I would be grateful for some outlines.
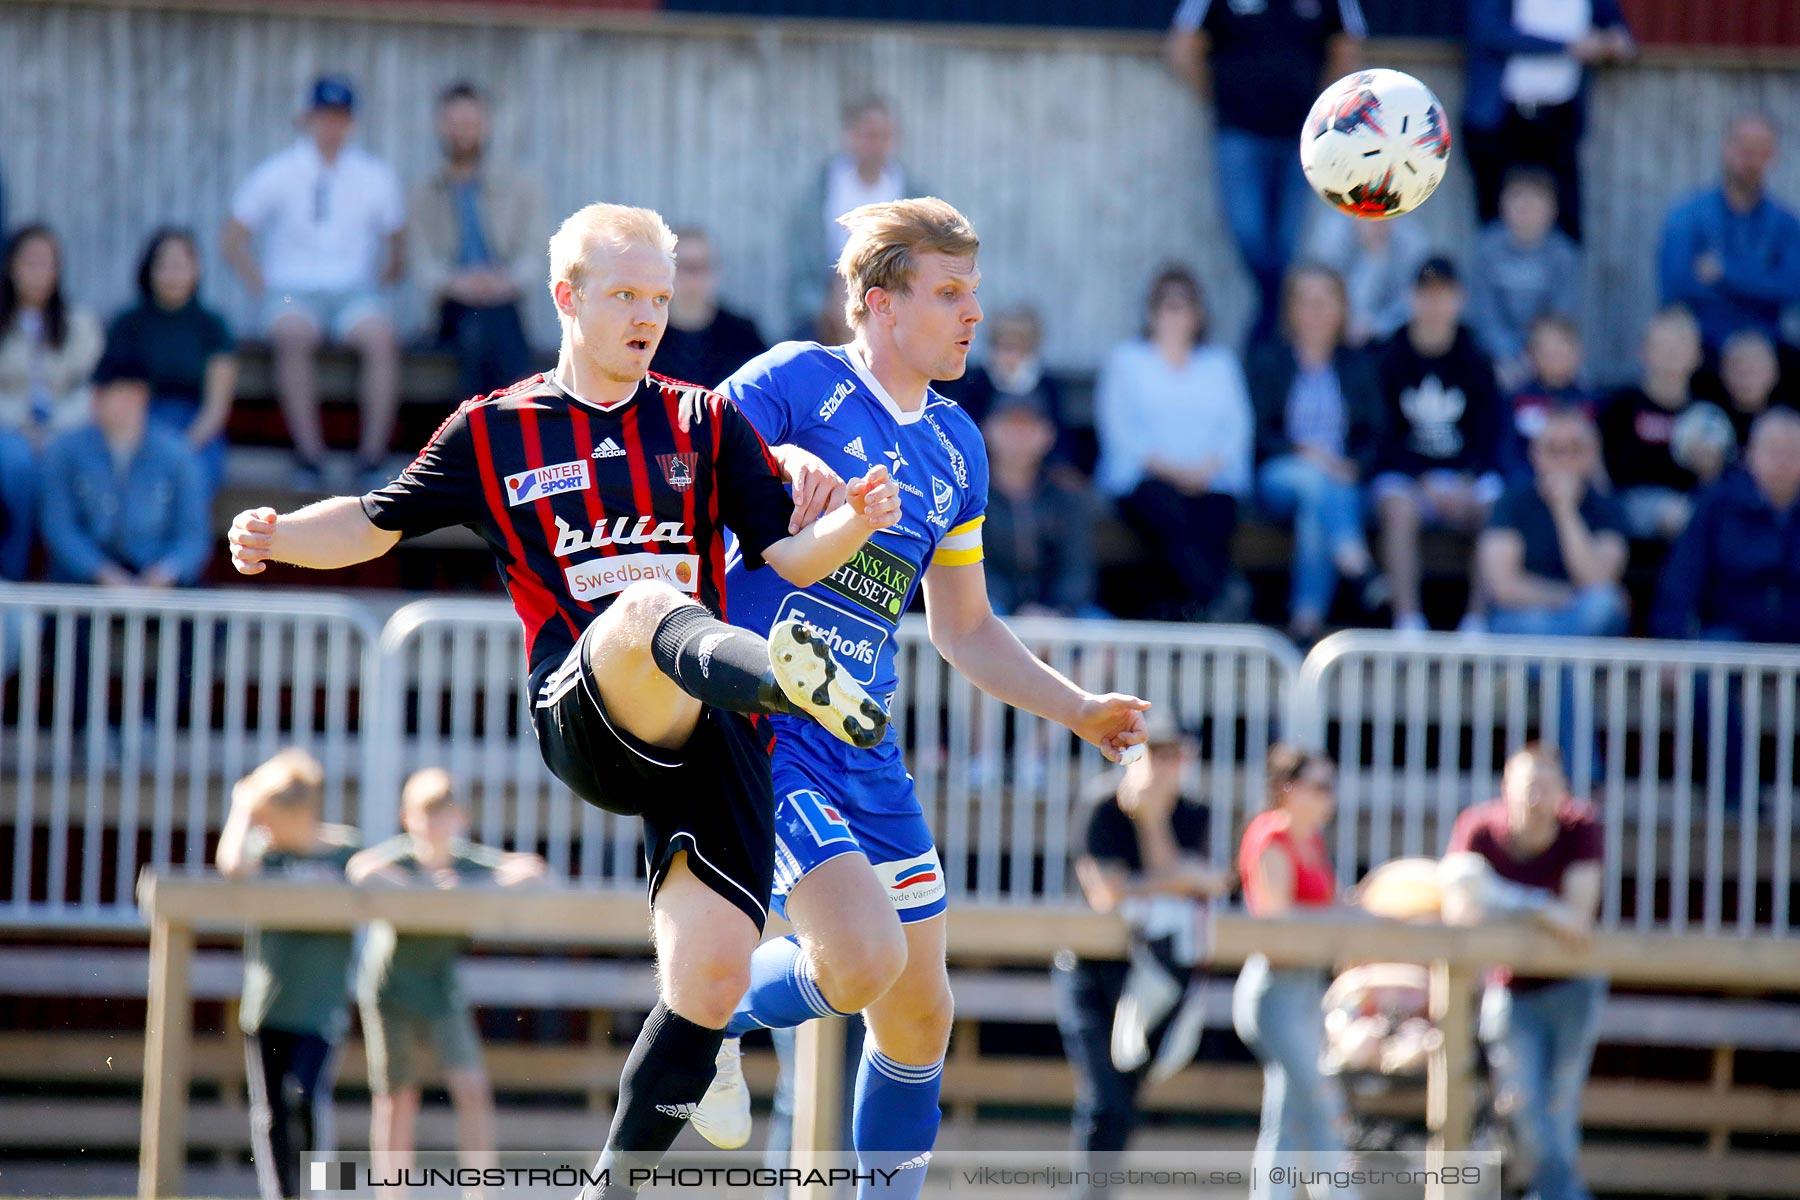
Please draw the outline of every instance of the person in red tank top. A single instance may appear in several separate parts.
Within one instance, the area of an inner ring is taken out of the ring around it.
[[[1326,1173],[1344,1162],[1348,1119],[1345,1099],[1337,1081],[1320,1073],[1319,1062],[1324,1035],[1322,1005],[1328,981],[1322,968],[1276,966],[1260,953],[1247,960],[1233,990],[1233,1025],[1263,1066],[1264,1084],[1261,1122],[1254,1161],[1253,1200],[1275,1200],[1296,1194],[1293,1185],[1271,1182],[1269,1168],[1277,1164]],[[1240,846],[1239,863],[1246,907],[1254,917],[1277,917],[1301,908],[1320,909],[1334,905],[1338,889],[1322,831],[1335,812],[1336,767],[1325,754],[1279,743],[1268,751],[1266,809],[1248,824]]]

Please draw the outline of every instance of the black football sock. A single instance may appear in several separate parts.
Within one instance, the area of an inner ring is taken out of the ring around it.
[[[691,696],[712,707],[743,713],[790,713],[794,710],[775,679],[766,639],[750,631],[720,622],[699,604],[685,604],[668,613],[658,625],[651,642],[652,656],[658,668]]]
[[[656,1167],[706,1093],[716,1072],[715,1060],[725,1034],[723,1029],[710,1029],[689,1021],[659,1002],[646,1019],[623,1070],[617,1107],[606,1146],[597,1166],[608,1173],[609,1184],[601,1189],[587,1188],[583,1200],[635,1196],[631,1173]]]

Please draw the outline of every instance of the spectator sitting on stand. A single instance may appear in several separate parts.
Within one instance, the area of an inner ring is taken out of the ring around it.
[[[1601,419],[1602,442],[1611,483],[1624,507],[1630,532],[1635,538],[1672,540],[1687,523],[1692,495],[1704,473],[1713,478],[1725,465],[1728,446],[1712,446],[1700,461],[1684,461],[1676,455],[1676,422],[1694,405],[1690,387],[1702,360],[1698,326],[1686,309],[1668,308],[1654,315],[1645,331],[1641,352],[1642,374],[1640,385],[1617,392],[1608,402]]]
[[[1738,446],[1747,447],[1751,425],[1773,405],[1779,407],[1784,404],[1777,394],[1782,380],[1777,350],[1760,330],[1744,329],[1726,339],[1720,355],[1719,380],[1724,409],[1733,426]]]
[[[0,507],[7,515],[6,529],[0,537],[0,578],[23,579],[28,568],[40,479],[39,449],[50,436],[86,423],[90,412],[88,379],[104,348],[101,326],[89,312],[66,302],[62,292],[60,247],[53,232],[42,224],[28,224],[13,233],[0,260]]]
[[[989,597],[995,612],[1001,615],[1104,616],[1094,603],[1093,514],[1089,492],[1070,488],[1050,475],[1046,462],[1056,440],[1056,429],[1038,395],[998,393],[982,427],[989,455],[990,491],[984,535]]]
[[[676,272],[667,327],[650,367],[659,374],[712,389],[750,360],[767,349],[753,321],[719,305],[717,256],[709,235],[702,229],[688,227],[677,230]]]
[[[1534,921],[1574,948],[1587,944],[1602,896],[1603,831],[1591,807],[1572,798],[1556,751],[1533,742],[1509,758],[1504,769],[1501,797],[1467,808],[1454,824],[1440,878],[1445,879],[1444,916],[1450,923],[1471,924],[1522,917]],[[1581,1103],[1607,993],[1607,979],[1598,975],[1546,980],[1495,972],[1482,999],[1479,1029],[1496,1082],[1495,1109],[1513,1125],[1515,1150],[1531,1179],[1531,1194],[1544,1200],[1583,1200],[1588,1194],[1579,1177]]]
[[[1800,413],[1777,407],[1756,418],[1748,441],[1742,469],[1733,468],[1697,497],[1693,518],[1675,544],[1662,572],[1650,629],[1654,636],[1739,642],[1792,643],[1800,630]]]
[[[1658,272],[1663,304],[1681,304],[1693,312],[1708,351],[1716,352],[1731,334],[1747,327],[1778,338],[1782,308],[1800,302],[1800,218],[1767,195],[1767,176],[1778,149],[1777,132],[1770,116],[1755,112],[1740,115],[1731,122],[1722,144],[1722,183],[1672,207],[1665,221],[1658,257]]]
[[[984,423],[989,412],[1008,396],[1032,397],[1056,428],[1056,442],[1049,454],[1048,467],[1060,482],[1072,490],[1085,490],[1096,460],[1091,429],[1079,436],[1070,426],[1060,386],[1045,370],[1040,354],[1044,332],[1038,310],[1027,305],[1001,312],[985,321],[986,358],[968,369],[962,379],[935,386],[961,406],[979,424]]]
[[[418,1051],[428,1044],[436,1056],[456,1112],[461,1165],[475,1170],[496,1165],[493,1100],[471,1009],[457,982],[457,961],[467,940],[455,935],[398,934],[390,923],[378,920],[369,929],[358,974],[357,993],[367,1051],[372,1102],[371,1148],[378,1170],[403,1170],[411,1167],[421,1098]],[[547,870],[543,859],[534,853],[510,854],[466,841],[467,815],[459,804],[448,772],[428,767],[407,779],[401,798],[402,834],[356,854],[345,868],[350,882],[360,885],[428,886],[444,889],[482,883],[512,886],[542,880]]]
[[[506,387],[531,373],[532,355],[523,324],[521,302],[543,284],[545,223],[540,191],[533,173],[508,170],[488,160],[489,115],[485,96],[470,83],[454,83],[439,96],[436,120],[443,161],[437,172],[417,186],[411,195],[410,258],[418,289],[432,307],[439,342],[455,349],[460,369],[460,394],[466,398]]]
[[[1599,414],[1595,394],[1582,383],[1583,345],[1579,329],[1570,318],[1548,314],[1533,321],[1525,348],[1530,369],[1528,380],[1510,393],[1505,407],[1509,415],[1502,437],[1501,454],[1504,476],[1508,482],[1532,478],[1529,449],[1549,413],[1557,409],[1576,408],[1595,420]]]
[[[1616,500],[1595,488],[1600,469],[1598,437],[1590,419],[1578,409],[1556,409],[1545,416],[1530,449],[1534,478],[1511,484],[1496,505],[1486,530],[1480,536],[1477,554],[1484,592],[1490,603],[1489,627],[1493,633],[1615,637],[1626,630],[1626,600],[1621,584],[1628,557],[1624,515]]]
[[[1386,342],[1404,326],[1410,318],[1411,290],[1421,265],[1431,256],[1430,242],[1414,218],[1402,217],[1379,221],[1360,219],[1341,213],[1327,212],[1320,214],[1312,240],[1312,255],[1321,263],[1334,269],[1344,279],[1348,303],[1345,342],[1355,348]]]
[[[1277,518],[1294,520],[1296,540],[1288,633],[1306,644],[1320,636],[1339,576],[1357,581],[1368,574],[1372,565],[1364,532],[1360,486],[1367,477],[1379,446],[1382,399],[1374,371],[1363,356],[1343,344],[1347,302],[1342,281],[1330,268],[1302,265],[1288,275],[1281,340],[1252,349],[1248,367],[1249,385],[1257,416],[1258,495],[1262,506]]]
[[[390,478],[383,467],[397,415],[399,348],[383,285],[399,282],[403,268],[405,207],[398,180],[387,164],[349,141],[353,127],[354,93],[347,82],[329,76],[316,81],[303,121],[304,137],[256,167],[237,190],[223,234],[224,252],[256,305],[273,347],[276,388],[297,456],[294,485],[306,491],[321,491],[325,444],[320,419],[315,356],[323,341],[354,346],[361,360],[359,395],[362,421],[357,458],[360,491],[378,489]]]
[[[1235,601],[1227,598],[1231,542],[1238,502],[1250,492],[1254,419],[1242,370],[1230,349],[1205,343],[1207,315],[1198,280],[1178,265],[1161,270],[1149,290],[1145,336],[1115,347],[1100,372],[1096,392],[1096,428],[1101,449],[1096,481],[1101,490],[1117,499],[1120,513],[1152,554],[1168,563],[1180,592],[1157,615],[1184,620],[1239,618]]]
[[[232,337],[222,317],[199,302],[200,258],[192,233],[183,229],[165,228],[151,234],[137,270],[139,303],[117,316],[107,336],[106,353],[144,363],[151,383],[150,422],[181,437],[197,458],[207,506],[223,480],[226,452],[225,428],[233,405],[237,368]]]
[[[244,944],[245,980],[238,1021],[245,1036],[253,1158],[262,1200],[303,1196],[300,1167],[305,1156],[321,1148],[321,1136],[328,1127],[333,1083],[328,1066],[347,1023],[347,993],[354,935],[349,931],[262,930],[252,927]],[[316,759],[299,749],[287,749],[275,755],[236,784],[214,857],[220,873],[233,878],[256,876],[318,883],[345,882],[345,866],[359,847],[354,829],[322,823],[323,771]]]
[[[1485,524],[1489,508],[1502,490],[1497,445],[1501,423],[1492,364],[1461,319],[1465,296],[1452,263],[1437,257],[1422,265],[1413,292],[1411,321],[1383,350],[1378,371],[1386,409],[1380,471],[1370,489],[1381,520],[1383,562],[1392,596],[1395,629],[1424,630],[1419,578],[1419,533],[1424,522],[1473,534]],[[1480,609],[1479,588],[1472,587],[1464,628],[1476,628]]]
[[[1470,258],[1469,322],[1487,354],[1494,360],[1501,387],[1509,390],[1523,383],[1532,369],[1525,350],[1533,322],[1547,314],[1572,318],[1579,309],[1582,269],[1580,250],[1571,239],[1555,227],[1557,213],[1556,184],[1543,168],[1523,167],[1509,171],[1501,195],[1501,219],[1480,231]]]
[[[151,372],[142,361],[109,353],[95,369],[92,423],[62,434],[45,449],[38,513],[52,580],[117,587],[162,588],[197,584],[210,552],[210,523],[200,465],[184,438],[150,421]]]

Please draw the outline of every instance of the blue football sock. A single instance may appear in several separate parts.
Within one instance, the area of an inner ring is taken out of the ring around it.
[[[848,1015],[833,1008],[826,1000],[813,977],[809,963],[796,937],[791,936],[762,942],[753,953],[751,964],[751,984],[726,1029],[726,1037],[736,1037],[758,1028],[789,1028],[816,1017]]]
[[[858,1182],[857,1200],[917,1200],[924,1185],[929,1158],[941,1120],[939,1101],[943,1060],[925,1067],[899,1063],[877,1051],[872,1038],[866,1038],[856,1084],[852,1134],[861,1170],[894,1172],[888,1177],[877,1173],[875,1180]]]

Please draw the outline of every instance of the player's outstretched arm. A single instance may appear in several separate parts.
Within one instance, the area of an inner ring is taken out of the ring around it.
[[[768,546],[761,556],[787,582],[803,588],[827,576],[850,559],[874,531],[895,525],[900,516],[899,486],[889,478],[885,467],[875,466],[866,475],[848,483],[847,502],[792,535]]]
[[[984,567],[978,562],[964,565],[935,564],[928,569],[923,582],[929,634],[935,647],[953,667],[984,692],[1007,704],[1061,724],[1099,749],[1114,762],[1131,746],[1143,743],[1146,737],[1142,713],[1150,702],[1122,694],[1098,695],[1086,692],[1036,657],[993,612],[987,593]]]
[[[318,569],[335,569],[380,557],[399,540],[399,532],[381,529],[369,521],[357,497],[335,497],[318,502],[286,515],[267,507],[244,511],[235,518],[228,535],[232,565],[242,575],[260,574],[271,561]]]

